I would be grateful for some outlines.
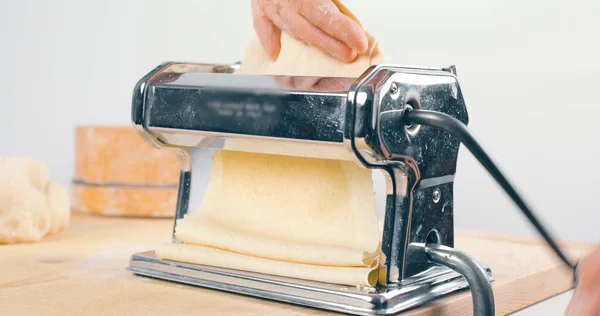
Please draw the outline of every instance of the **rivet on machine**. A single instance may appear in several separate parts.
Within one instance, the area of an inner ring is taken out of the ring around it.
[[[491,270],[454,246],[453,207],[453,186],[459,148],[461,141],[488,170],[521,209],[563,261],[572,266],[517,193],[467,130],[468,113],[456,75],[456,68],[425,68],[384,65],[371,66],[358,78],[327,78],[335,89],[309,87],[293,88],[280,86],[274,76],[234,75],[239,64],[228,65],[165,63],[144,76],[135,87],[132,108],[132,121],[142,136],[152,145],[181,153],[181,168],[178,200],[175,219],[181,219],[188,213],[191,185],[191,163],[194,147],[207,147],[227,150],[227,139],[235,135],[301,145],[309,157],[311,146],[327,144],[346,159],[350,158],[364,168],[381,169],[388,181],[382,245],[382,258],[377,287],[361,288],[322,283],[256,273],[183,263],[159,259],[152,251],[133,254],[128,269],[137,274],[236,293],[357,315],[395,314],[466,288],[471,290],[475,315],[494,315],[495,309],[491,283],[493,279]],[[225,117],[209,105],[215,101],[240,104],[249,99],[254,103],[275,104],[275,108],[253,117]],[[289,126],[293,116],[299,122],[314,122],[299,129]],[[300,101],[308,97],[322,105],[318,109]],[[195,107],[195,116],[184,115],[190,104]],[[180,101],[184,96],[187,101],[185,108]],[[294,94],[293,104],[286,101]],[[258,144],[253,150],[262,152]],[[276,154],[286,155],[285,149]]]

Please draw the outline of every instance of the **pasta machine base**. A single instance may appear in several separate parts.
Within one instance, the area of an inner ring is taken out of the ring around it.
[[[405,280],[404,284],[396,288],[384,288],[356,287],[323,283],[228,269],[172,261],[162,260],[155,255],[153,250],[139,253],[133,255],[128,269],[136,274],[149,277],[213,289],[219,290],[309,307],[356,315],[387,315],[399,313],[468,287],[466,280],[458,273],[448,268],[441,266],[435,266],[426,271]],[[490,281],[494,281],[489,267],[485,266]]]

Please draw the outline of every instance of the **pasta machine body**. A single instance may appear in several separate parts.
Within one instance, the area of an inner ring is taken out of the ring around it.
[[[175,220],[182,218],[190,209],[190,193],[193,189],[192,163],[198,147],[318,158],[350,160],[365,168],[382,170],[387,185],[382,246],[382,259],[377,286],[373,288],[350,287],[248,272],[162,260],[149,251],[133,255],[128,269],[138,274],[291,303],[354,314],[394,314],[462,289],[471,288],[476,313],[493,314],[494,302],[490,284],[493,280],[490,269],[481,265],[468,255],[454,248],[454,181],[460,142],[447,132],[433,127],[405,124],[404,115],[412,109],[423,109],[445,113],[467,125],[468,114],[454,67],[436,68],[378,65],[368,68],[359,78],[338,78],[236,74],[239,64],[164,63],[150,72],[139,81],[134,90],[132,109],[133,124],[144,138],[154,147],[179,152],[181,168],[178,199]]]

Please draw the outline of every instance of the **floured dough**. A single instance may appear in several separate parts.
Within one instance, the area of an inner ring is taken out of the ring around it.
[[[156,249],[157,256],[164,259],[340,284],[374,286],[380,252],[380,231],[375,206],[371,171],[361,167],[352,161],[284,156],[235,151],[217,151],[213,154],[210,180],[200,210],[176,222],[176,237],[184,244],[165,244]],[[267,59],[257,38],[251,42],[238,73],[307,76],[358,77],[371,65],[388,60],[380,51],[376,40],[369,35],[370,50],[350,64],[338,61],[315,48],[304,44],[283,33],[281,40],[281,51],[277,60],[272,62]],[[341,11],[354,18],[350,12],[338,3]]]
[[[183,244],[169,244],[157,250],[158,256],[171,260],[219,267],[252,272],[330,283],[336,284],[372,286],[376,283],[377,277],[375,267],[378,263],[374,260],[368,265],[353,267],[346,267],[342,268],[335,266],[303,264],[283,261],[278,261],[262,258],[255,256],[249,256],[213,248]]]
[[[366,53],[357,57],[355,61],[351,63],[346,63],[338,60],[328,55],[316,47],[311,46],[295,39],[286,33],[282,31],[280,52],[276,61],[270,61],[265,54],[258,38],[251,41],[246,51],[244,61],[236,73],[278,75],[301,76],[338,77],[358,77],[371,65],[387,63],[389,58],[381,52],[378,41],[370,34],[366,32],[369,44],[369,47]],[[339,1],[334,1],[340,11],[360,24],[360,21]]]
[[[365,258],[371,258],[379,249],[377,217],[372,211],[374,203],[370,170],[358,167],[354,162],[323,159],[306,158],[226,151],[216,151],[213,156],[213,165],[205,199],[199,211],[178,223],[176,234],[178,238],[194,244],[210,246],[245,254],[286,261],[333,265],[363,265]]]
[[[70,205],[68,193],[65,187],[60,184],[50,181],[48,168],[42,163],[29,157],[5,156],[0,156],[0,244],[6,243],[32,242],[42,240],[48,233],[55,233],[68,226],[70,222]]]
[[[369,48],[366,54],[360,55],[353,63],[345,63],[331,57],[316,47],[310,46],[293,38],[286,33],[282,33],[281,38],[281,48],[279,56],[277,60],[273,62],[268,59],[264,53],[259,40],[255,39],[250,43],[246,53],[245,61],[253,61],[242,63],[237,73],[277,75],[302,76],[339,77],[359,77],[370,65],[386,63],[388,57],[380,52],[378,43],[374,37],[369,36]],[[307,61],[309,64],[299,61]]]

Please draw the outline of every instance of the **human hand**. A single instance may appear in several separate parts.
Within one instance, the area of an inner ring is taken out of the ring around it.
[[[275,79],[279,87],[283,88],[304,90],[307,91],[338,91],[343,92],[348,91],[351,85],[355,82],[355,78],[333,78],[321,77],[299,76],[277,76]]]
[[[280,39],[282,31],[299,40],[316,47],[333,57],[345,62],[351,62],[360,54],[364,53],[368,48],[368,39],[362,27],[355,21],[342,13],[331,0],[252,0],[253,25],[264,50],[269,59],[275,60],[279,54],[281,46]]]
[[[578,284],[577,284],[572,298],[566,310],[565,315],[570,316],[593,316],[600,315],[600,246],[599,246],[581,261],[577,269],[577,276]]]

